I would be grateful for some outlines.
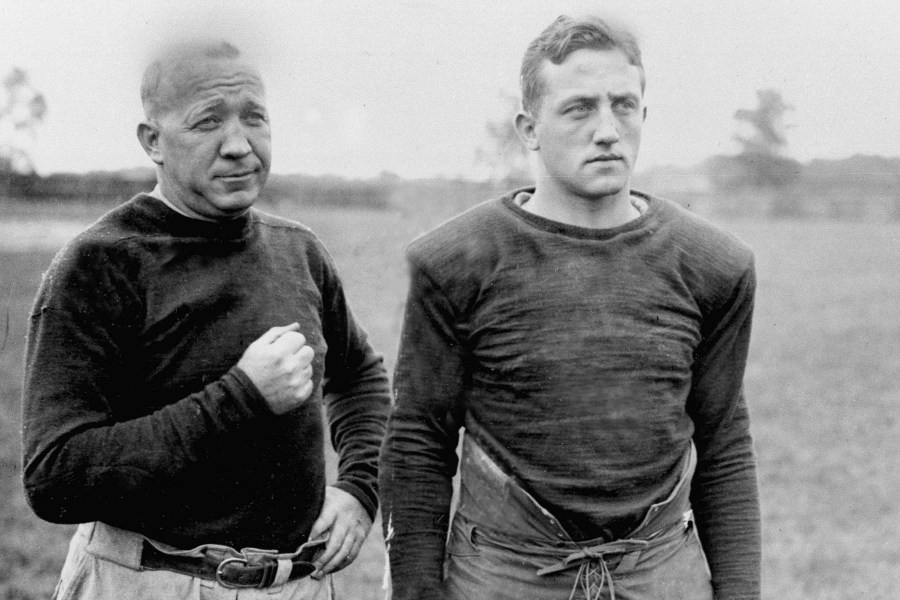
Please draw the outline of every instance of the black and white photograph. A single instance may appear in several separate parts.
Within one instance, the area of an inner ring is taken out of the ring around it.
[[[0,1],[0,600],[892,600],[900,597],[900,318],[900,4],[883,0],[786,2],[506,0],[101,1]]]

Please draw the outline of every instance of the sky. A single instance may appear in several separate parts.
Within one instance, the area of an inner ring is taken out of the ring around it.
[[[208,32],[231,40],[262,67],[273,126],[273,172],[370,177],[387,170],[405,177],[482,176],[485,168],[476,161],[477,148],[489,146],[484,123],[504,118],[503,94],[517,94],[519,62],[527,44],[559,14],[599,13],[623,22],[635,31],[642,46],[647,82],[648,112],[637,169],[666,164],[690,166],[710,155],[737,152],[735,110],[756,107],[756,90],[774,87],[795,110],[788,113],[788,154],[799,160],[844,158],[858,153],[900,157],[900,34],[900,4],[894,0],[757,0],[751,3],[734,0],[642,0],[593,2],[506,0],[333,0],[99,1],[0,0],[0,76],[16,65],[28,71],[32,85],[45,96],[48,110],[35,138],[26,140],[38,173],[80,172],[152,165],[136,141],[135,129],[142,116],[138,93],[141,73],[151,50],[172,36]]]

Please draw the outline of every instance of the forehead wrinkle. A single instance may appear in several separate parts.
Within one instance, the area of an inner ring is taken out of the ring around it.
[[[221,75],[214,78],[208,77],[201,73],[187,82],[186,87],[194,91],[201,92],[218,88],[239,88],[248,84],[252,88],[258,88],[261,92],[263,89],[261,78],[256,74],[250,71],[225,75]]]
[[[152,59],[145,68],[141,84],[141,97],[146,117],[152,120],[172,110],[172,102],[180,102],[198,90],[197,81],[218,76],[238,77],[245,76],[247,84],[253,86],[255,92],[264,95],[264,88],[260,74],[254,63],[243,56],[239,49],[225,39],[209,37],[204,34],[175,37],[157,47]]]
[[[196,93],[200,93],[214,89],[229,89],[247,86],[260,92],[264,90],[261,78],[255,71],[242,66],[238,68],[237,72],[221,73],[209,73],[213,68],[197,69],[189,65],[187,69],[173,70],[173,76],[170,80],[170,88],[177,93],[181,93],[185,96]]]
[[[265,90],[261,77],[252,69],[241,66],[239,72],[210,74],[210,69],[198,69],[188,66],[178,65],[169,72],[172,76],[167,78],[160,96],[163,111],[169,111],[190,106],[192,112],[205,109],[210,106],[223,103],[228,97],[247,89],[251,95],[251,101],[260,106],[265,106]]]
[[[567,99],[575,97],[595,98],[604,97],[609,98],[631,96],[641,98],[639,78],[632,79],[629,73],[611,71],[601,68],[597,65],[575,65],[573,71],[567,73],[563,65],[547,65],[550,67],[542,74],[545,97],[558,99]]]
[[[190,103],[186,108],[184,115],[184,120],[190,120],[201,114],[209,112],[213,112],[229,103],[229,94],[216,91],[207,97]],[[241,111],[247,108],[268,111],[262,99],[258,100],[252,96],[244,99],[238,107]]]

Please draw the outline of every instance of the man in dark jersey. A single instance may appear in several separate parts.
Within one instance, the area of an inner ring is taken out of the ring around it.
[[[411,281],[395,378],[395,400],[382,453],[381,490],[394,598],[545,599],[585,598],[750,599],[759,597],[760,541],[756,471],[742,382],[748,348],[755,283],[752,253],[745,245],[671,202],[631,189],[630,181],[645,118],[643,66],[634,37],[600,20],[560,17],[528,46],[521,70],[522,108],[514,123],[522,140],[538,157],[537,185],[478,206],[417,239],[408,247]],[[450,525],[451,478],[460,466],[459,504]],[[461,459],[455,454],[461,426],[465,428]]]
[[[354,560],[377,511],[377,461],[389,404],[389,389],[383,364],[352,315],[331,257],[308,227],[252,209],[266,180],[270,162],[270,127],[261,75],[231,44],[179,44],[165,50],[145,71],[141,92],[146,118],[137,128],[139,142],[156,165],[158,186],[108,213],[59,252],[45,275],[31,315],[26,354],[23,426],[25,491],[36,515],[57,523],[81,523],[72,541],[57,591],[59,598],[124,599],[233,598],[237,597],[331,599],[331,574]],[[339,458],[337,483],[325,486],[323,406]]]

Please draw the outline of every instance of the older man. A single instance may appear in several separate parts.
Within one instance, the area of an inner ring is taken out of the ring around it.
[[[718,599],[759,598],[760,539],[755,466],[742,383],[748,347],[755,283],[752,254],[742,243],[672,203],[630,188],[646,112],[641,54],[633,37],[599,20],[561,17],[530,44],[522,64],[522,109],[514,122],[524,143],[539,158],[537,185],[481,205],[425,235],[410,246],[411,283],[395,380],[396,399],[385,443],[382,472],[383,508],[395,599],[431,598],[523,600],[527,598]],[[464,428],[459,505],[447,541],[452,477],[458,466],[455,451],[460,427]]]
[[[73,539],[57,592],[61,598],[234,598],[234,588],[264,588],[264,598],[331,598],[331,573],[353,561],[369,529],[377,507],[377,458],[390,396],[382,363],[351,314],[333,262],[319,240],[305,226],[253,210],[270,166],[270,127],[261,75],[232,45],[183,44],[169,48],[146,68],[141,92],[146,118],[137,129],[139,141],[156,166],[159,185],[105,215],[60,252],[45,275],[31,315],[26,358],[23,426],[25,490],[36,515],[57,523],[82,523]],[[322,413],[324,403],[339,458],[337,483],[325,487]]]

